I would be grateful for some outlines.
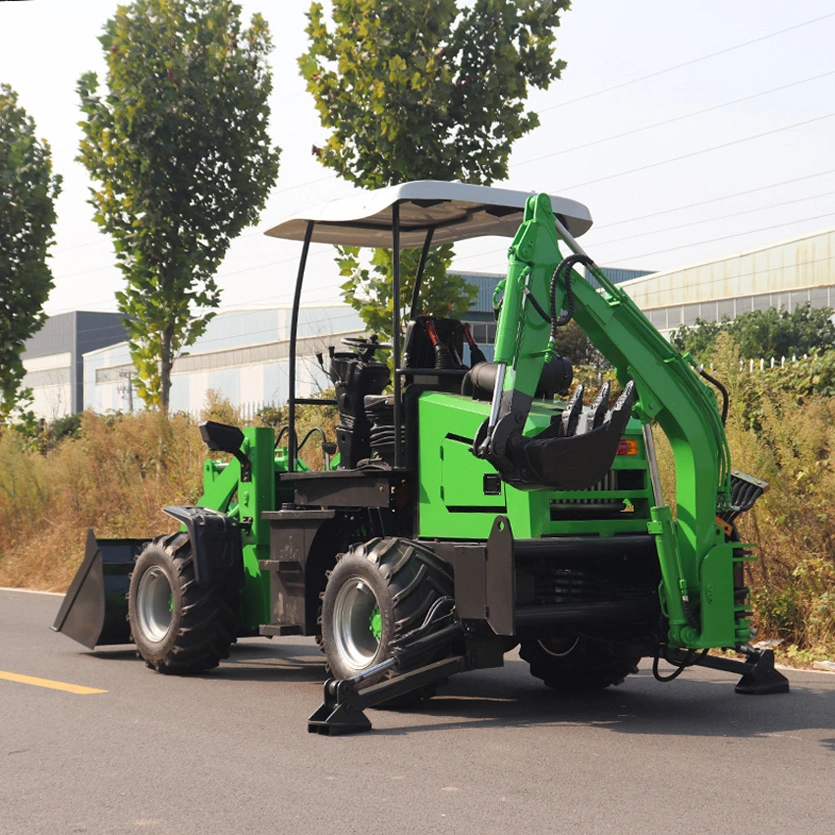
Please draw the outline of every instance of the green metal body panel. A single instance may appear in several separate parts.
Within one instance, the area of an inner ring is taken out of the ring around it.
[[[250,459],[252,466],[252,479],[247,482],[241,481],[240,463],[234,457],[229,463],[207,460],[204,464],[204,493],[196,504],[226,513],[240,521],[251,520],[250,528],[243,541],[244,575],[240,613],[242,626],[246,629],[257,630],[258,626],[270,620],[269,582],[267,576],[259,570],[258,560],[269,559],[270,526],[261,517],[262,512],[276,508],[276,473],[287,469],[285,460],[273,452],[274,434],[270,427],[243,428],[245,439],[241,449]]]
[[[626,437],[638,442],[638,454],[617,456],[612,470],[635,473],[628,488],[587,491],[522,491],[500,481],[498,495],[485,494],[484,476],[495,476],[495,470],[488,462],[473,455],[470,448],[476,431],[489,412],[490,404],[448,393],[425,393],[420,396],[418,407],[418,431],[419,534],[420,538],[487,540],[497,515],[507,515],[516,538],[535,538],[551,535],[611,535],[646,532],[651,494],[639,421],[631,421]],[[532,407],[524,431],[526,435],[535,434],[549,425],[553,418],[560,415],[565,404],[538,402]],[[613,519],[583,519],[581,512],[571,515],[571,510],[592,498],[596,501],[610,501],[624,509]],[[564,511],[562,519],[555,511],[561,507]]]

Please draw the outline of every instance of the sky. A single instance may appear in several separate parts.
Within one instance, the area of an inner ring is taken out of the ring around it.
[[[545,91],[532,90],[528,106],[540,114],[541,126],[515,144],[505,187],[562,195],[587,204],[596,223],[580,242],[599,265],[658,271],[709,260],[835,226],[835,10],[830,2],[814,0],[791,4],[769,0],[692,0],[688,4],[666,0],[576,0],[559,28],[557,52],[568,64],[562,78]],[[113,0],[0,0],[0,81],[10,84],[52,149],[54,168],[64,179],[51,262],[55,285],[45,309],[51,315],[77,310],[116,311],[114,292],[122,286],[109,238],[92,222],[87,171],[75,159],[80,138],[77,80],[88,69],[105,75],[98,35],[119,4]],[[260,11],[268,21],[274,41],[271,134],[282,150],[279,178],[259,222],[236,239],[218,272],[222,309],[290,304],[300,244],[263,237],[263,232],[289,215],[354,190],[313,158],[310,148],[326,138],[295,61],[306,48],[306,0],[242,0],[243,20]],[[336,301],[339,283],[328,247],[314,247],[309,263],[305,301],[311,304]],[[507,239],[459,245],[453,267],[465,271],[505,271]]]

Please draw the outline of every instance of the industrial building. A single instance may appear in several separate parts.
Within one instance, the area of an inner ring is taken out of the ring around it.
[[[668,335],[683,324],[694,325],[698,317],[709,322],[768,307],[793,309],[809,301],[813,307],[835,307],[835,227],[715,260],[661,272],[603,268],[612,281],[623,287],[661,332]],[[29,341],[23,358],[27,373],[23,384],[34,389],[34,413],[48,420],[87,408],[100,412],[141,409],[132,387],[133,371],[120,314],[74,312],[51,318],[40,332]],[[262,407],[287,402],[290,307],[218,312],[201,338],[176,360],[172,375],[171,408],[197,414],[205,404],[207,390],[214,389],[249,414]],[[297,351],[300,363],[298,397],[311,396],[329,385],[314,356],[344,338],[365,332],[360,316],[345,303],[302,308]],[[471,323],[475,338],[490,359],[495,332],[492,296],[501,275],[473,273],[464,276],[479,289],[476,299],[463,318]]]
[[[221,311],[208,323],[205,333],[173,364],[170,410],[198,414],[205,403],[208,390],[213,389],[250,414],[266,405],[286,403],[289,355],[290,307],[277,308]],[[315,356],[345,337],[362,335],[364,327],[356,311],[343,303],[301,309],[298,325],[297,355],[299,364],[297,396],[313,396],[328,385]],[[88,352],[84,357],[84,406],[97,412],[138,410],[143,407],[133,391],[133,370],[126,341]]]
[[[79,311],[75,311],[50,317],[39,331],[27,341],[22,359],[26,373],[22,386],[31,388],[33,393],[32,411],[38,416],[49,421],[83,410],[86,405],[84,398],[83,355],[88,352],[123,341],[128,337],[120,314]]]
[[[627,281],[622,286],[657,328],[666,335],[685,325],[693,326],[698,318],[707,321],[720,321],[725,317],[732,319],[752,310],[774,308],[792,310],[809,302],[813,308],[835,307],[835,270],[832,265],[835,254],[835,227],[723,258],[666,271],[653,273]]]

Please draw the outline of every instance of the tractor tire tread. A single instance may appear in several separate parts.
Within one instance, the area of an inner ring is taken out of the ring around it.
[[[196,581],[193,555],[188,534],[180,532],[154,539],[136,560],[139,568],[144,555],[151,554],[161,558],[179,589],[179,617],[175,617],[171,627],[173,631],[161,643],[161,647],[149,647],[130,615],[132,638],[147,666],[163,674],[187,675],[206,671],[217,667],[221,660],[228,657],[231,644],[235,642],[237,614],[234,590],[217,586],[201,587]],[[129,594],[132,611],[134,593]]]
[[[399,637],[422,624],[431,606],[441,597],[453,595],[452,568],[418,543],[395,537],[374,540],[354,546],[338,557],[336,572],[342,560],[360,558],[375,566],[389,593],[391,610],[391,632],[389,640]],[[405,706],[433,696],[437,685],[431,685],[406,696],[385,703],[385,706]],[[322,649],[326,654],[328,673],[341,678],[347,671],[333,665],[325,629],[323,629]]]

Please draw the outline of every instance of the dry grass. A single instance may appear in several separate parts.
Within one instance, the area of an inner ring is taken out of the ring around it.
[[[748,564],[746,577],[761,638],[783,638],[784,644],[779,651],[786,660],[810,660],[814,657],[835,657],[835,517],[831,512],[835,495],[835,473],[831,460],[835,447],[835,398],[783,390],[785,381],[767,372],[752,375],[741,369],[738,352],[730,339],[722,338],[715,353],[713,373],[728,386],[731,406],[726,428],[734,467],[770,482],[770,489],[749,513],[741,515],[738,526],[742,541],[757,543],[755,563]],[[674,497],[674,468],[669,447],[665,439],[656,441],[666,498]]]
[[[204,449],[194,423],[186,417],[176,416],[169,421],[154,413],[107,419],[85,412],[79,437],[64,440],[45,454],[27,448],[21,436],[7,430],[0,439],[0,525],[5,532],[0,551],[0,585],[63,591],[79,565],[87,529],[92,527],[100,537],[146,537],[172,528],[173,522],[160,511],[164,505],[193,503],[201,492]]]
[[[0,435],[0,528],[5,532],[0,545],[0,586],[21,587],[64,591],[81,563],[87,531],[91,527],[100,538],[148,538],[176,529],[176,523],[160,510],[166,505],[193,504],[202,493],[203,462],[207,454],[194,421],[186,415],[173,415],[169,420],[157,413],[102,417],[89,412],[82,415],[80,433],[42,452],[17,432],[9,429]],[[300,440],[313,425],[324,426],[329,438],[334,439],[335,409],[306,407],[297,413]],[[227,399],[210,390],[201,418],[240,425],[240,415]],[[302,452],[302,458],[312,469],[322,466],[321,446],[313,436]],[[255,421],[261,425],[279,425],[287,421],[285,409]]]
[[[835,519],[830,511],[835,492],[832,454],[835,449],[835,399],[784,390],[783,380],[769,372],[752,375],[740,371],[739,356],[733,343],[726,339],[721,342],[716,357],[716,369],[729,383],[732,404],[727,430],[735,467],[767,480],[771,488],[748,514],[741,516],[739,528],[742,539],[756,542],[758,561],[748,566],[747,577],[758,625],[766,636],[784,639],[790,654],[809,653],[831,657],[835,650]]]

